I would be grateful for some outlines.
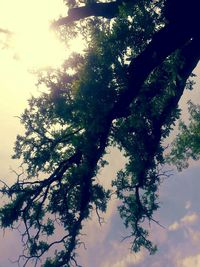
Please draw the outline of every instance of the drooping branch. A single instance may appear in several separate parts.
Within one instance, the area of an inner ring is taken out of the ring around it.
[[[142,118],[143,122],[139,128],[133,126],[133,130],[125,134],[129,137],[127,139],[119,134],[119,141],[128,154],[130,162],[134,162],[134,157],[138,157],[137,166],[132,172],[130,164],[128,174],[133,176],[133,179],[129,179],[123,186],[124,180],[123,175],[119,175],[117,180],[113,183],[117,188],[117,193],[123,204],[120,207],[120,213],[125,222],[125,225],[130,227],[132,229],[132,233],[129,237],[133,237],[133,250],[137,252],[139,247],[141,246],[141,240],[145,247],[149,249],[153,253],[155,249],[147,238],[148,236],[148,232],[142,229],[140,225],[146,219],[150,221],[155,221],[152,216],[153,212],[158,208],[156,201],[156,194],[157,188],[160,182],[159,173],[154,169],[158,164],[156,157],[159,155],[162,141],[165,136],[165,132],[166,126],[170,126],[169,122],[172,117],[172,113],[176,110],[178,103],[183,93],[185,86],[187,80],[200,59],[200,52],[199,48],[200,44],[200,37],[190,41],[189,43],[180,50],[179,55],[181,59],[181,64],[178,66],[176,78],[176,86],[173,93],[169,95],[164,104],[156,114],[151,115],[151,104],[144,114],[142,112]],[[131,145],[133,145],[137,152],[132,157],[132,149]],[[154,86],[161,86],[160,82],[154,84]],[[137,144],[134,144],[134,139],[136,135]],[[132,138],[133,142],[126,143],[126,142]],[[141,92],[144,94],[143,102],[145,98],[145,92]],[[149,126],[145,123],[148,119]],[[158,80],[162,81],[162,77],[158,78]],[[147,98],[147,102],[152,100]]]

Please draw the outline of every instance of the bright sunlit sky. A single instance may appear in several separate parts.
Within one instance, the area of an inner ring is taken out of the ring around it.
[[[64,54],[64,48],[56,38],[54,34],[49,30],[51,21],[56,18],[61,14],[66,15],[67,12],[62,0],[50,0],[52,1],[45,0],[37,1],[18,0],[20,1],[8,0],[4,1],[0,0],[1,8],[0,27],[7,29],[13,33],[10,45],[13,50],[10,51],[14,59],[18,59],[23,66],[27,68],[27,67],[52,65],[56,65],[60,64]]]
[[[21,0],[17,1],[13,0],[0,0],[0,29],[7,29],[12,33],[8,41],[8,47],[4,47],[0,42],[0,71],[1,75],[0,84],[0,115],[1,131],[0,136],[2,141],[0,151],[1,161],[4,161],[6,152],[7,157],[12,151],[14,136],[20,130],[19,121],[15,116],[20,115],[26,105],[27,100],[31,94],[36,94],[38,90],[35,86],[36,78],[29,72],[31,70],[48,66],[56,67],[61,64],[66,55],[66,50],[64,45],[56,37],[54,32],[50,30],[50,21],[57,18],[61,14],[66,15],[66,8],[61,0],[36,0],[32,1],[26,0]],[[3,164],[3,175],[6,174],[7,164]],[[0,40],[4,40],[4,35],[0,32]]]
[[[62,0],[0,0],[0,28],[7,29],[12,33],[9,42],[9,47],[5,48],[0,42],[0,123],[1,127],[0,134],[0,176],[10,182],[13,176],[10,168],[16,169],[18,164],[10,159],[15,138],[17,134],[23,131],[17,118],[23,111],[27,104],[27,99],[33,94],[38,94],[38,88],[35,87],[36,79],[28,70],[50,66],[58,68],[69,53],[65,46],[59,41],[50,29],[50,21],[61,15],[65,16],[67,12]],[[122,225],[115,208],[116,203],[113,202],[106,217],[106,222],[101,228],[95,220],[87,224],[85,232],[88,236],[85,238],[87,250],[80,251],[80,261],[87,267],[173,267],[200,267],[200,196],[199,163],[194,163],[191,168],[180,174],[176,174],[165,182],[160,190],[161,200],[161,210],[156,214],[164,228],[152,226],[152,236],[158,245],[159,250],[156,256],[149,256],[143,251],[136,255],[129,253],[129,243],[120,243],[124,231]],[[9,259],[15,259],[20,250],[20,239],[18,233],[7,231],[5,235],[0,229],[0,267],[16,267],[17,263],[11,263]],[[111,165],[101,175],[105,180],[115,176],[115,171],[123,165],[124,161],[116,150],[110,157]],[[186,102],[191,97],[196,103],[200,101],[199,81],[197,76],[197,85],[193,92],[187,92],[180,103],[184,109],[184,117],[186,117]],[[73,47],[79,48],[81,42],[73,43]],[[4,35],[0,33],[0,41]],[[199,67],[195,72],[199,74]]]

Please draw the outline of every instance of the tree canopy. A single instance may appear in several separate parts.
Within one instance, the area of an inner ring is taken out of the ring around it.
[[[11,186],[4,184],[1,191],[9,200],[0,210],[0,228],[21,227],[24,252],[18,259],[25,267],[32,259],[37,266],[40,258],[44,259],[42,267],[78,266],[76,259],[76,250],[81,243],[81,234],[84,223],[91,215],[92,211],[105,212],[108,202],[113,194],[120,200],[119,213],[132,238],[132,250],[138,252],[143,246],[151,253],[155,253],[156,247],[149,239],[149,233],[144,223],[154,221],[153,212],[159,208],[158,190],[161,180],[160,170],[165,162],[163,154],[165,148],[163,142],[168,135],[180,113],[178,103],[185,89],[191,87],[190,77],[200,58],[199,1],[163,0],[150,0],[82,1],[71,0],[66,2],[69,15],[54,22],[53,26],[65,40],[81,35],[85,44],[85,49],[82,54],[75,53],[70,56],[59,69],[51,69],[39,72],[39,84],[43,83],[49,88],[38,97],[32,97],[29,101],[29,107],[25,110],[20,119],[25,128],[25,134],[17,136],[13,158],[22,159],[24,172],[18,176],[16,182]],[[111,145],[119,148],[127,160],[125,167],[118,172],[110,190],[106,190],[96,179],[98,172],[107,163],[104,157]],[[64,234],[58,240],[56,233],[62,227]],[[50,257],[47,252],[55,249],[55,255]],[[187,156],[183,150],[181,159]]]

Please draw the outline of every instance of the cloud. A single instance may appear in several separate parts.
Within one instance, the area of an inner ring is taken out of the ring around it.
[[[191,208],[192,204],[191,201],[187,201],[185,205],[185,209],[187,209],[187,210]]]
[[[199,217],[198,217],[197,213],[193,212],[194,213],[188,214],[183,217],[178,221],[176,221],[169,226],[168,229],[170,231],[176,231],[183,227],[187,227],[188,226],[196,223]]]
[[[200,233],[199,229],[197,230],[196,230],[189,228],[188,230],[188,234],[190,237],[192,244],[199,246],[200,244]]]
[[[184,224],[191,224],[195,223],[198,219],[198,215],[197,214],[193,212],[193,213],[189,215],[189,214],[183,217],[180,221]]]
[[[117,262],[112,266],[114,267],[126,267],[132,265],[130,266],[136,265],[142,262],[143,261],[145,256],[143,252],[139,252],[141,253],[134,254],[130,254],[126,255],[123,259]]]
[[[170,230],[168,231],[175,231],[179,229],[181,225],[180,226],[180,222],[179,224],[177,221],[175,222],[174,223],[170,225],[168,229]]]
[[[198,254],[191,256],[187,257],[182,260],[181,259],[178,263],[178,267],[189,267],[187,266],[194,267],[199,267],[200,265],[200,254]]]
[[[135,254],[131,253],[129,253],[125,255],[120,260],[116,260],[115,262],[108,261],[101,266],[103,267],[111,267],[109,266],[116,267],[123,267],[136,266],[144,261],[146,255],[144,251],[142,251],[140,252]]]

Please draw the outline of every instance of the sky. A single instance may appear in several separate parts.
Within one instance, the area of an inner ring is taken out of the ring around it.
[[[153,224],[151,226],[151,237],[158,246],[158,252],[153,256],[149,256],[147,252],[143,250],[137,254],[130,253],[130,241],[120,242],[126,233],[117,212],[117,201],[113,200],[104,216],[105,222],[100,227],[94,214],[93,220],[87,222],[83,232],[87,235],[83,238],[87,249],[80,248],[78,261],[86,267],[169,267],[200,267],[200,181],[199,177],[200,167],[198,162],[192,162],[190,168],[179,174],[175,170],[173,175],[164,181],[160,189],[160,208],[155,217],[163,227]],[[9,42],[9,47],[5,47],[4,43],[0,43],[0,123],[1,127],[0,134],[0,177],[10,183],[14,180],[13,169],[17,169],[18,163],[10,159],[16,135],[23,132],[18,117],[27,105],[27,99],[32,95],[39,94],[39,89],[35,86],[36,78],[29,70],[49,66],[56,67],[60,65],[69,51],[65,47],[55,36],[53,32],[49,30],[50,21],[67,12],[62,0],[37,0],[33,1],[25,0],[0,0],[0,28],[7,29],[12,32]],[[16,231],[4,231],[0,230],[0,267],[14,267],[18,265],[12,262],[21,251],[20,234]],[[123,167],[124,159],[117,150],[113,149],[108,157],[110,164],[97,178],[108,187],[110,180],[114,178],[117,170]],[[183,118],[187,119],[186,101],[191,98],[196,104],[200,100],[199,77],[197,77],[194,91],[186,93],[180,103],[183,108]],[[73,45],[79,47],[78,42]],[[0,32],[0,41],[3,38]],[[200,67],[195,72],[199,73]],[[0,200],[1,205],[4,200]]]

